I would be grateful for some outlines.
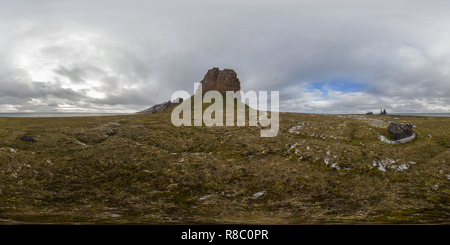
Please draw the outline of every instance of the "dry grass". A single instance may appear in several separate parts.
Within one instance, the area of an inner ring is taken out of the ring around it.
[[[214,222],[268,223],[325,222],[366,222],[391,223],[448,222],[450,206],[450,149],[450,120],[446,118],[403,117],[396,119],[392,116],[323,115],[280,113],[280,129],[277,137],[267,138],[260,137],[260,127],[174,127],[170,121],[170,111],[149,115],[66,118],[18,118],[0,119],[0,220],[28,222],[91,222],[95,223]],[[418,137],[411,142],[393,145],[382,142],[377,138],[381,135],[389,137],[386,128],[390,121],[416,124]],[[27,143],[15,139],[25,134],[37,139],[37,143]]]

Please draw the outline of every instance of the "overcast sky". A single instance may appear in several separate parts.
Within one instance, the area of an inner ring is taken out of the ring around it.
[[[123,1],[105,0],[96,1],[0,0],[0,112],[55,111],[134,112],[168,100],[174,91],[183,90],[193,94],[195,83],[200,82],[208,70],[214,67],[234,69],[237,73],[243,91],[280,91],[280,111],[327,113],[362,113],[384,109],[388,112],[450,112],[450,1],[380,0],[301,1],[227,0],[176,1],[168,0]]]

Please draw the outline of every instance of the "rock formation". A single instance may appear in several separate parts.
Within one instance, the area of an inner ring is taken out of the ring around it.
[[[226,91],[231,91],[235,92],[241,90],[240,82],[235,71],[231,69],[225,69],[220,71],[218,67],[214,67],[208,71],[201,82],[202,88],[202,96],[207,92],[212,90],[217,91],[224,95],[226,94]],[[176,106],[183,101],[180,97],[179,99],[179,103],[170,101],[161,103],[153,106],[147,109],[136,112],[139,114],[151,114],[175,107]]]
[[[381,110],[380,115],[386,115],[387,114],[385,109],[383,110]]]
[[[153,106],[147,109],[142,110],[136,113],[139,114],[151,114],[175,107],[176,106],[184,100],[181,98],[177,98],[176,100],[171,102],[171,101],[161,103]]]
[[[412,129],[413,125],[411,124],[404,125],[399,123],[391,123],[387,129],[390,134],[392,139],[397,140],[405,138],[413,135],[414,134],[414,130]]]
[[[227,91],[233,91],[233,92],[241,90],[240,82],[235,71],[231,69],[220,70],[216,67],[209,70],[204,77],[204,79],[200,82],[202,86],[202,96],[207,92],[212,90],[217,91],[225,95]]]

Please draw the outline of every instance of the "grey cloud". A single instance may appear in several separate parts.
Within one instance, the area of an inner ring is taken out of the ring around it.
[[[58,103],[73,103],[85,108],[133,110],[145,108],[170,99],[171,94],[178,90],[185,90],[192,94],[194,83],[200,82],[207,70],[215,67],[235,69],[244,90],[280,90],[281,110],[321,112],[362,112],[380,107],[391,110],[413,110],[418,111],[435,110],[448,111],[450,50],[448,46],[449,38],[446,30],[450,20],[446,10],[450,5],[447,1],[374,1],[348,0],[336,2],[324,1],[205,1],[53,1],[15,1],[0,10],[0,64],[8,64],[0,69],[0,100],[2,104],[31,104],[28,99],[40,99],[43,104],[36,107],[51,109]],[[329,82],[338,78],[366,85],[359,93],[308,90],[308,84]],[[96,93],[103,94],[103,98],[89,97]]]
[[[61,66],[54,70],[55,73],[62,76],[69,78],[72,83],[82,83],[86,82],[86,79],[92,78],[96,78],[100,76],[106,74],[100,68],[93,66],[88,65],[80,66],[76,65],[72,68],[67,68],[61,65],[59,65]]]
[[[60,85],[54,83],[50,84],[42,82],[33,82],[34,92],[33,97],[38,98],[50,98],[48,97],[64,99],[71,101],[76,101],[80,100],[85,99],[85,96],[81,93],[75,91],[69,88],[63,88],[59,86]]]

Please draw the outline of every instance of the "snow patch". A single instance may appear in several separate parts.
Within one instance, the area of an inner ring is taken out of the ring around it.
[[[405,164],[401,164],[403,165],[397,166],[397,171],[401,171],[405,170],[409,168],[409,166]]]
[[[204,196],[199,198],[199,200],[205,200],[206,199],[214,196],[214,194],[208,194],[210,195],[206,195]]]
[[[298,145],[298,142],[293,145],[291,147],[289,150],[289,151],[294,148],[294,147]]]
[[[265,192],[266,191],[260,191],[262,192],[258,192],[254,194],[253,195],[254,198],[262,196]]]
[[[386,137],[382,135],[381,134],[378,138],[382,141],[386,143],[393,144],[404,143],[412,141],[415,137],[416,135],[414,132],[413,135],[410,136],[402,139],[393,141],[386,138]]]
[[[396,161],[391,159],[382,159],[382,160],[378,162],[374,160],[372,162],[374,167],[378,166],[378,169],[381,171],[386,171],[387,169],[388,168],[393,169],[397,171],[401,171],[405,170],[409,168],[409,166],[410,165],[406,164],[395,165]]]
[[[295,126],[287,131],[290,133],[295,133],[299,134],[299,132],[296,132],[297,130],[301,128],[301,126]]]

